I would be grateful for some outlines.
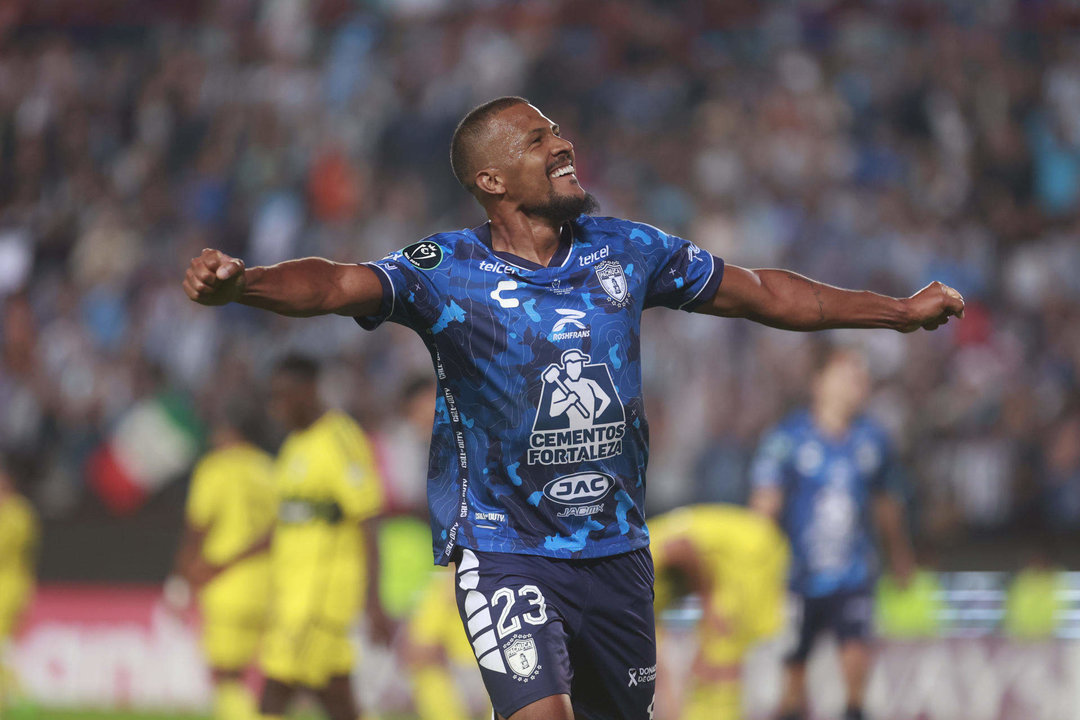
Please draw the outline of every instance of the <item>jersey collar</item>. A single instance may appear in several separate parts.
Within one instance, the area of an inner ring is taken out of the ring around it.
[[[501,260],[520,269],[534,271],[561,267],[566,265],[573,245],[574,237],[574,231],[573,222],[568,222],[563,225],[560,235],[560,243],[548,266],[541,265],[508,252],[494,250],[491,241],[490,221],[475,228],[471,231],[479,241],[487,247],[489,251]]]

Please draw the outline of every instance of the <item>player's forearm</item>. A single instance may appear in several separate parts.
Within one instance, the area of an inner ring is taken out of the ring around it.
[[[244,271],[244,289],[238,300],[240,303],[292,317],[305,317],[335,313],[361,315],[377,313],[381,299],[381,288],[376,280],[357,290],[349,287],[348,273],[357,271],[357,266],[348,266],[320,258],[311,257],[283,262],[275,265],[249,268]]]
[[[881,328],[899,330],[904,329],[909,323],[905,300],[890,297],[867,291],[848,290],[829,285],[786,270],[765,269],[754,271],[760,280],[764,292],[762,301],[747,314],[749,318],[770,326],[794,331],[811,331],[839,328]]]

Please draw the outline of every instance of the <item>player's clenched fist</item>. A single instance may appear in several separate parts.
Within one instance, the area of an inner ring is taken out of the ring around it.
[[[192,259],[183,281],[183,287],[187,295],[196,302],[206,305],[223,305],[238,299],[242,295],[244,288],[244,266],[243,261],[216,250],[207,248],[197,257]]]
[[[901,332],[911,332],[920,328],[932,330],[947,322],[950,316],[963,317],[965,304],[962,296],[958,291],[936,280],[906,300],[909,310],[909,318],[907,324],[901,328]]]

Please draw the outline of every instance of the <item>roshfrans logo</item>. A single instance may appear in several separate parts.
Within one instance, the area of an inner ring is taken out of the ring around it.
[[[590,504],[605,496],[614,485],[613,479],[607,474],[595,472],[584,472],[566,476],[562,476],[551,481],[544,487],[544,494],[551,500],[560,504],[577,506]]]
[[[554,311],[560,316],[553,326],[550,338],[551,342],[588,338],[592,332],[582,321],[586,316],[586,312],[567,308],[559,308]]]

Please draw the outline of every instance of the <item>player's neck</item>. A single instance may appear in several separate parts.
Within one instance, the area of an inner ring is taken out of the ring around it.
[[[530,216],[518,211],[510,213],[495,212],[489,215],[492,249],[498,252],[507,252],[546,268],[559,249],[561,242],[562,224],[555,224],[550,220]]]
[[[307,408],[296,417],[293,430],[297,432],[307,430],[326,414],[327,410],[320,406],[315,406]]]
[[[843,438],[848,432],[852,422],[853,416],[842,408],[832,406],[825,404],[817,404],[812,409],[812,416],[816,427],[827,436],[837,439]]]

